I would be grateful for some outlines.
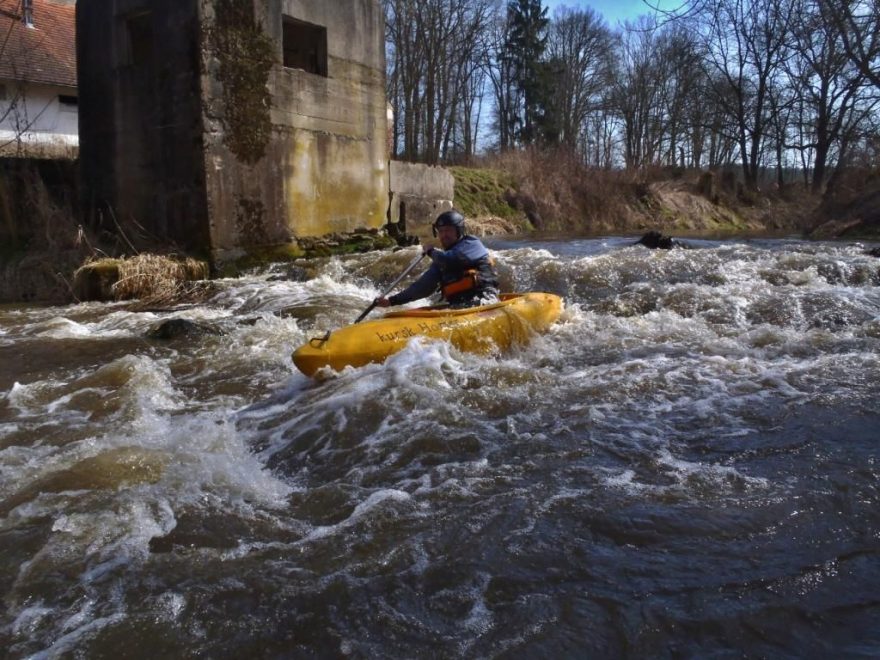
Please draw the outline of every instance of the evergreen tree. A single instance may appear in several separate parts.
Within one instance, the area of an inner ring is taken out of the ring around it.
[[[564,84],[565,64],[557,58],[550,58],[545,61],[537,62],[534,99],[535,105],[535,112],[532,122],[533,139],[538,139],[544,144],[548,145],[559,144],[562,136],[562,109],[560,105],[560,90]]]
[[[542,0],[512,0],[508,3],[509,29],[506,47],[506,55],[513,64],[517,83],[522,99],[519,134],[521,142],[528,143],[535,141],[547,95],[547,78],[542,62],[547,43],[547,29],[549,22],[547,15],[547,8],[542,6]]]

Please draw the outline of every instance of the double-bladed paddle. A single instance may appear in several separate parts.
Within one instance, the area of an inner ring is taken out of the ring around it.
[[[370,305],[361,313],[353,323],[356,324],[363,320],[377,305],[379,299],[388,295],[421,261],[426,256],[426,252],[421,252],[406,268],[378,297],[374,299]],[[330,330],[323,336],[310,339],[309,343],[317,342],[322,343],[326,342],[332,334]]]

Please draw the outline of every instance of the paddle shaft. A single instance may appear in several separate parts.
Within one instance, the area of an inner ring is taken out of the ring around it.
[[[356,324],[363,320],[377,305],[378,300],[384,297],[394,289],[421,261],[426,255],[425,253],[421,253],[416,259],[412,261],[402,273],[388,286],[386,290],[381,293],[379,297],[373,300],[373,301],[352,324]]]

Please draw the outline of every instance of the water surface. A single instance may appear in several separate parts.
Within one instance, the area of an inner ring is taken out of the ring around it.
[[[546,290],[565,296],[566,312],[552,331],[505,355],[470,357],[443,343],[414,343],[388,361],[313,381],[294,371],[289,353],[307,339],[350,321],[413,259],[415,249],[320,260],[218,282],[218,293],[205,303],[168,312],[134,312],[119,304],[2,308],[0,316],[0,643],[9,657],[291,657],[804,656],[875,657],[880,654],[880,449],[880,261],[865,254],[866,245],[778,240],[692,240],[690,249],[650,252],[624,237],[490,242],[506,290]],[[167,318],[186,318],[216,331],[167,341],[146,339],[150,326]]]

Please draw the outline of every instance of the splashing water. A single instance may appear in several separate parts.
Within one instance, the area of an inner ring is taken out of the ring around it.
[[[861,246],[788,240],[692,241],[690,250],[648,251],[623,238],[490,242],[506,290],[543,290],[565,296],[566,312],[550,332],[500,357],[466,356],[444,343],[416,341],[387,361],[312,381],[294,371],[289,353],[309,338],[352,321],[413,257],[412,250],[326,259],[219,282],[220,293],[206,304],[166,313],[136,313],[119,304],[0,309],[0,643],[10,657],[110,656],[341,656],[371,657],[543,655],[875,655],[880,653],[878,447],[880,376],[880,262]],[[145,338],[151,324],[180,317],[215,330],[166,342]]]

